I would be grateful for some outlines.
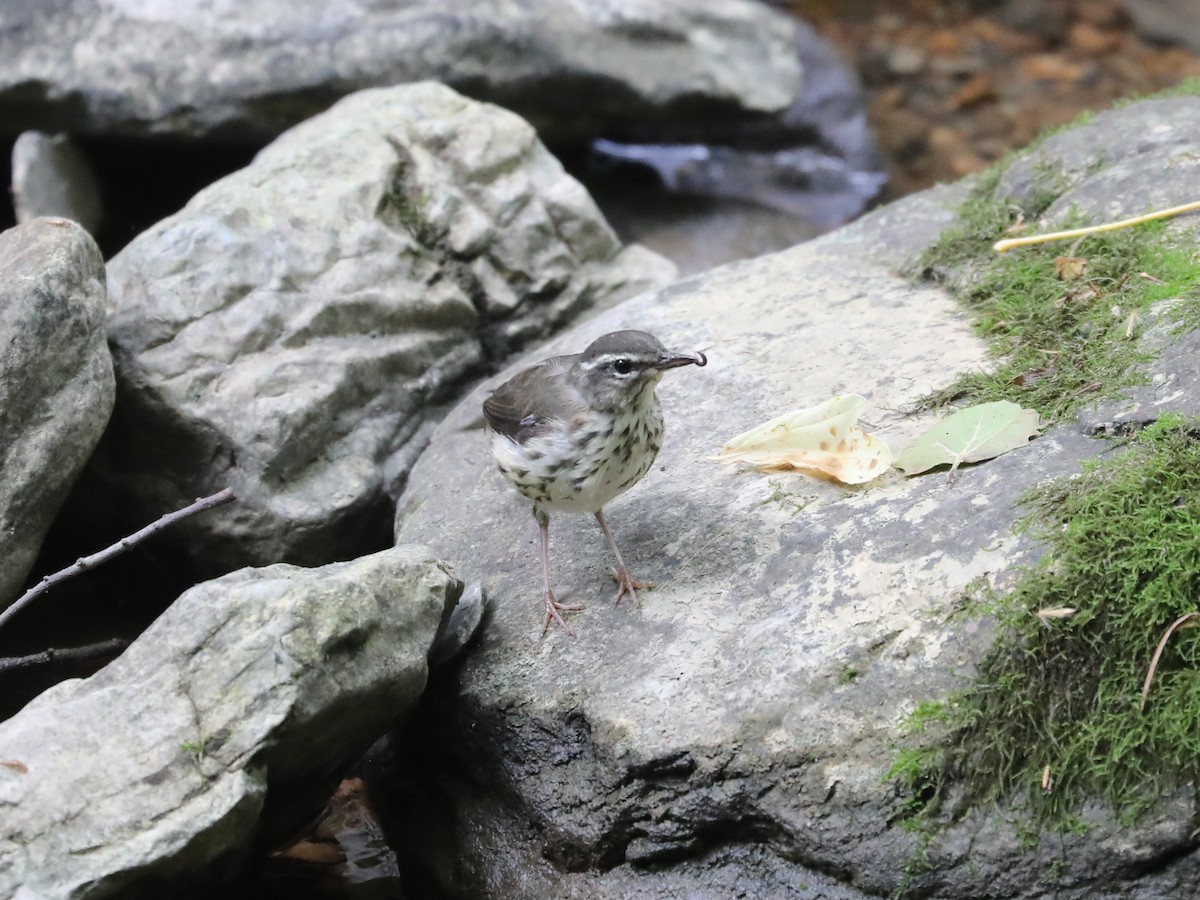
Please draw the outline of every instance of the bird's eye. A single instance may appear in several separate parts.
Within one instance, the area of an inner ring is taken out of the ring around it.
[[[617,358],[612,364],[614,371],[622,376],[628,374],[632,371],[633,366],[630,360],[625,358]]]

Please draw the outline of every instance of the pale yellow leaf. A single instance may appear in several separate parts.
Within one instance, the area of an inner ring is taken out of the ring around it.
[[[723,462],[744,462],[762,469],[796,468],[814,470],[847,484],[858,484],[874,479],[888,470],[892,460],[892,453],[881,440],[867,433],[856,424],[867,401],[859,395],[839,395],[813,408],[787,413],[735,437],[726,444],[716,459]]]

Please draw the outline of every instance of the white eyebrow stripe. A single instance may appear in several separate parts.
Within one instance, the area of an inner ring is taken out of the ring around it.
[[[583,363],[585,367],[593,368],[611,364],[619,360],[626,360],[637,366],[645,366],[657,362],[658,358],[657,354],[652,358],[639,354],[618,352],[605,354]]]

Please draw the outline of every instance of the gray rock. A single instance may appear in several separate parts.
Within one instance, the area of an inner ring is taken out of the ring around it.
[[[705,370],[672,373],[659,390],[668,418],[666,442],[654,471],[606,511],[634,574],[657,582],[638,608],[609,606],[605,548],[591,519],[558,515],[551,520],[552,574],[561,600],[589,607],[572,618],[577,640],[556,632],[540,641],[537,531],[526,505],[494,472],[483,433],[466,430],[487,386],[447,418],[414,471],[398,512],[398,540],[420,534],[488,587],[496,612],[461,675],[462,720],[477,728],[461,751],[485,783],[501,777],[542,839],[513,826],[504,875],[545,870],[542,854],[564,871],[589,870],[588,877],[554,879],[538,894],[530,881],[508,882],[508,895],[554,896],[578,881],[582,896],[604,896],[625,867],[695,856],[714,835],[760,819],[782,855],[802,863],[787,867],[786,882],[832,867],[879,871],[889,859],[901,868],[906,847],[867,840],[854,816],[866,816],[881,833],[893,798],[880,781],[890,736],[910,697],[937,696],[967,664],[978,635],[947,636],[935,613],[973,578],[998,567],[1015,552],[1001,508],[1011,496],[1013,470],[1053,471],[1055,442],[1043,441],[995,466],[963,472],[952,486],[940,478],[906,481],[895,473],[868,490],[850,491],[799,477],[775,478],[739,472],[707,461],[729,437],[772,416],[854,390],[869,397],[874,430],[898,447],[921,426],[892,412],[959,370],[985,364],[986,356],[944,294],[911,288],[861,258],[848,266],[844,242],[821,239],[761,260],[734,264],[614,309],[544,348],[540,355],[582,348],[595,335],[624,326],[651,330],[672,347],[708,349],[710,364]],[[483,849],[498,830],[489,803],[457,795],[463,832],[450,839],[464,860],[447,879],[452,889],[469,896],[498,874]],[[854,684],[842,685],[841,672],[863,673]],[[980,503],[998,514],[981,521]]]
[[[99,251],[87,233],[72,221],[42,218],[0,233],[0,406],[0,610],[8,606],[20,592],[50,524],[101,435],[113,407],[114,382],[112,361],[105,340],[105,270]]]
[[[24,223],[41,216],[69,218],[77,222],[91,234],[95,234],[103,218],[99,190],[93,170],[86,157],[66,135],[49,135],[33,130],[19,135],[12,148],[12,194],[17,223]]]
[[[459,655],[478,631],[483,619],[487,606],[487,598],[481,582],[475,581],[466,587],[454,609],[445,619],[441,629],[435,639],[430,654],[430,665],[437,666],[447,663]]]
[[[494,470],[485,435],[469,428],[491,381],[448,416],[414,469],[397,511],[396,539],[428,541],[469,578],[482,578],[495,609],[474,653],[466,658],[429,742],[454,754],[428,799],[414,796],[412,842],[451,896],[603,898],[730,896],[727,885],[753,896],[860,898],[894,895],[919,843],[895,824],[901,801],[885,778],[903,718],[918,700],[945,696],[966,684],[993,637],[990,623],[952,614],[970,581],[985,576],[1001,588],[1042,551],[1013,529],[1020,493],[1043,480],[1070,475],[1107,447],[1076,425],[1051,428],[1029,446],[956,473],[904,479],[895,471],[853,490],[794,474],[767,475],[718,465],[708,460],[728,438],[773,416],[852,391],[868,397],[867,427],[898,451],[928,423],[899,412],[961,371],[988,366],[987,355],[947,295],[895,277],[940,230],[959,186],[916,198],[790,251],[722,268],[623,304],[550,343],[532,356],[577,350],[598,334],[626,326],[656,332],[669,346],[707,350],[709,367],[670,374],[659,390],[669,424],[656,468],[605,511],[633,574],[657,582],[638,607],[609,605],[608,552],[591,518],[559,515],[551,519],[552,577],[561,601],[587,607],[569,617],[576,639],[556,629],[542,640],[537,531],[526,504]],[[919,897],[1092,898],[1192,896],[1200,887],[1192,846],[1193,801],[1184,790],[1130,830],[1101,808],[1087,810],[1088,835],[1051,836],[1030,850],[1003,813],[969,815],[947,827],[928,849],[932,870],[913,886]],[[1109,122],[1117,145],[1144,123],[1136,107]],[[1067,873],[1048,886],[1048,870]]]
[[[1061,228],[1066,217],[1078,215],[1085,223],[1099,224],[1193,201],[1200,160],[1196,151],[1196,136],[1200,131],[1200,98],[1185,96],[1144,101],[1121,109],[1099,113],[1082,124],[1049,137],[1031,152],[1024,154],[1005,171],[997,191],[1027,205],[1042,195],[1056,198],[1039,219],[1039,228],[1050,230]],[[1173,222],[1172,227],[1194,233],[1200,220],[1194,212]]]
[[[625,240],[642,243],[672,259],[686,274],[700,272],[728,262],[784,249],[828,231],[857,216],[881,189],[887,177],[867,123],[865,99],[856,77],[833,47],[802,22],[793,22],[795,48],[805,75],[800,93],[786,111],[751,122],[727,121],[714,137],[712,124],[685,127],[660,123],[622,130],[634,137],[624,143],[602,137],[590,143],[594,162],[586,182],[605,214]],[[663,186],[661,190],[630,190],[630,167],[651,169]]]
[[[1133,21],[1138,32],[1151,40],[1185,45],[1200,53],[1200,20],[1196,16],[1197,10],[1193,0],[1120,0],[1120,5]]]
[[[439,624],[462,588],[423,548],[404,547],[311,571],[284,565],[237,572],[187,591],[118,659],[90,678],[57,684],[0,727],[0,896],[83,898],[166,895],[230,867],[258,840],[268,845],[298,828],[320,810],[345,768],[414,702],[427,680],[426,656]]]
[[[143,522],[223,486],[232,486],[240,500],[232,515],[185,522],[171,535],[210,572],[279,561],[319,564],[385,546],[390,512],[387,488],[402,483],[446,400],[489,359],[585,311],[669,280],[674,267],[646,250],[622,248],[586,193],[542,146],[530,126],[509,112],[463,98],[445,86],[425,83],[360,92],[280,137],[245,168],[202,191],[183,210],[136,238],[109,265],[112,343],[122,390],[115,419],[90,471]]]
[[[268,138],[360,88],[428,79],[443,81],[479,99],[494,101],[560,133],[595,133],[597,123],[626,118],[701,120],[727,114],[773,111],[786,107],[799,88],[799,69],[791,52],[789,19],[748,0],[600,2],[468,0],[399,0],[384,4],[334,4],[264,0],[207,6],[163,0],[59,1],[0,5],[0,122],[15,132],[33,127],[122,134]]]
[[[957,208],[968,196],[974,179],[968,178],[954,183],[936,186],[880,207],[826,237],[827,243],[844,245],[848,257],[860,252],[867,260],[896,272],[914,275],[921,256],[938,238],[943,230],[955,222]]]
[[[1183,331],[1162,315],[1173,303],[1168,301],[1151,313],[1146,330],[1140,337],[1140,346],[1155,356],[1143,368],[1148,382],[1127,389],[1121,398],[1094,403],[1081,410],[1078,417],[1083,430],[1097,434],[1122,434],[1154,422],[1165,410],[1191,418],[1200,417],[1200,331]]]

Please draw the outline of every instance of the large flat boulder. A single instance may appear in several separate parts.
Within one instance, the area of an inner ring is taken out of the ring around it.
[[[449,414],[414,470],[397,509],[396,539],[428,541],[468,578],[482,577],[496,608],[477,648],[431,708],[428,738],[412,752],[447,762],[435,782],[399,794],[398,808],[412,810],[407,838],[432,881],[452,896],[599,898],[756,896],[861,900],[913,890],[917,896],[1013,898],[1188,897],[1200,887],[1190,787],[1164,794],[1132,829],[1097,801],[1078,812],[1088,829],[1030,839],[1014,806],[958,809],[927,842],[904,827],[905,799],[887,776],[917,702],[950,696],[970,684],[996,637],[995,621],[960,608],[973,583],[1005,588],[1044,552],[1027,532],[1013,532],[1027,488],[1080,473],[1083,461],[1111,451],[1090,422],[1138,415],[1125,404],[1052,427],[1027,446],[979,465],[908,479],[895,471],[854,489],[792,473],[765,474],[718,465],[710,459],[731,436],[783,413],[850,392],[867,397],[866,426],[898,451],[929,424],[929,415],[905,414],[918,398],[994,361],[944,290],[899,277],[949,223],[964,189],[956,185],[900,202],[839,231],[776,255],[730,265],[627,302],[567,333],[522,361],[581,349],[598,334],[621,328],[648,329],[673,348],[706,350],[708,368],[669,373],[659,390],[668,421],[663,451],[646,479],[609,505],[605,513],[634,575],[656,581],[639,606],[610,604],[609,552],[591,517],[551,516],[551,576],[561,601],[587,607],[568,615],[577,637],[555,628],[542,639],[538,534],[527,504],[495,471],[486,434],[470,428],[491,381]],[[1200,144],[1193,99],[1129,109],[1106,118],[1108,155],[1059,196],[1048,217],[1137,156],[1165,143],[1183,166]],[[1154,384],[1130,394],[1143,419],[1176,408],[1181,389],[1195,381],[1187,337],[1157,335]],[[1149,119],[1157,137],[1137,141]],[[1072,146],[1065,138],[1039,152]],[[1029,169],[1017,159],[1011,177]]]
[[[888,891],[882,871],[903,869],[907,844],[885,836],[895,797],[883,781],[893,729],[914,698],[941,695],[956,686],[981,646],[979,634],[948,633],[939,615],[973,578],[1005,568],[1020,557],[1009,508],[1023,485],[1019,472],[1073,471],[1076,458],[1049,439],[948,482],[942,477],[906,481],[897,471],[868,489],[851,490],[794,475],[771,477],[737,471],[709,460],[731,436],[781,413],[851,391],[869,398],[872,430],[898,448],[922,426],[897,412],[959,370],[986,365],[987,354],[942,291],[913,288],[879,266],[845,260],[856,248],[837,235],[758,260],[726,266],[661,293],[630,301],[545,346],[545,354],[580,349],[600,333],[621,328],[648,329],[671,347],[707,349],[708,368],[669,374],[659,390],[668,420],[663,452],[644,480],[605,511],[634,576],[656,582],[639,607],[610,605],[607,550],[591,517],[551,516],[552,577],[560,600],[588,607],[570,618],[577,638],[556,630],[542,640],[537,529],[526,503],[496,473],[484,433],[467,429],[487,384],[447,418],[415,469],[397,512],[397,541],[420,535],[472,578],[481,576],[497,606],[476,653],[465,662],[456,716],[445,726],[473,774],[515,793],[538,837],[531,838],[483,801],[456,792],[462,864],[444,873],[450,887],[468,894],[493,877],[502,886],[485,896],[555,897],[567,884],[586,887],[581,896],[604,896],[620,869],[707,855],[710,837],[757,819],[792,864],[772,889],[834,866],[863,874],[865,893]],[[490,864],[489,842],[498,831],[508,839],[498,856],[517,855],[525,865]]]

